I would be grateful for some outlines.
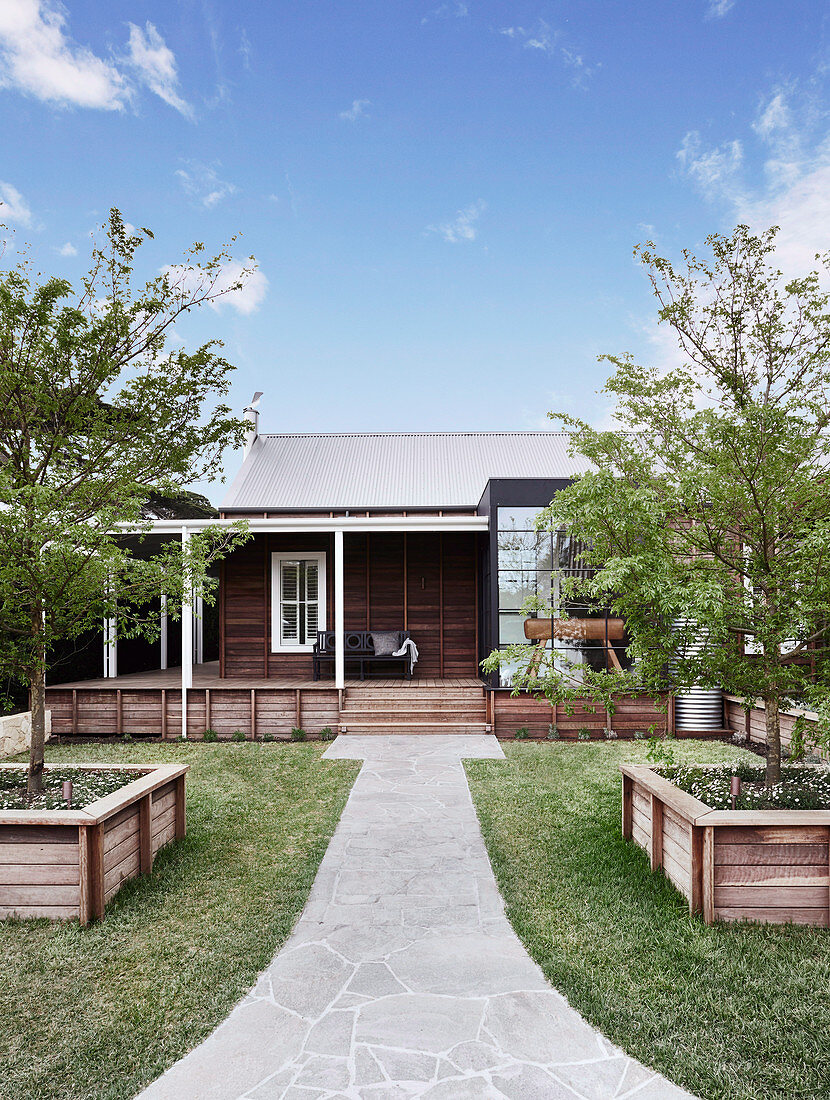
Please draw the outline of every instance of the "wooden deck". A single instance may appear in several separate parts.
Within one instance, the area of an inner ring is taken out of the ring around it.
[[[333,679],[312,680],[311,676],[285,676],[259,677],[237,676],[222,678],[219,674],[219,661],[193,665],[193,689],[239,690],[243,688],[267,689],[336,690]],[[108,678],[103,677],[51,685],[48,690],[122,690],[163,689],[181,690],[181,670],[177,667],[161,670],[154,670]],[[434,688],[482,687],[482,681],[474,677],[419,677],[411,679],[370,677],[363,681],[346,678],[346,687],[374,688],[415,691]]]

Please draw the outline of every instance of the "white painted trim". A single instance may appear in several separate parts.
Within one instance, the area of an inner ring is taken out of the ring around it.
[[[416,516],[402,517],[331,517],[325,516],[260,518],[243,516],[222,519],[188,520],[187,527],[192,531],[200,531],[213,527],[224,528],[244,523],[251,532],[285,532],[300,533],[346,531],[374,531],[393,532],[416,531],[488,531],[488,517],[477,515],[455,516]],[[180,520],[156,520],[143,523],[122,523],[116,525],[119,530],[147,533],[180,532],[184,522]]]
[[[167,608],[167,595],[162,593],[160,599],[160,670],[167,670],[169,662],[168,653],[168,632],[169,620]]]
[[[281,574],[280,565],[281,561],[306,560],[318,561],[318,629],[326,630],[327,600],[326,552],[289,551],[272,552],[271,557],[271,652],[283,654],[291,653],[300,654],[310,654],[315,641],[302,645],[280,645]]]
[[[344,533],[341,529],[334,532],[334,621],[335,643],[335,687],[339,690],[345,688],[345,656],[344,645],[345,637],[344,614]]]

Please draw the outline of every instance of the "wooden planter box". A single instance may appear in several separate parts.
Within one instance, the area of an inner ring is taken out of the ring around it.
[[[78,810],[0,810],[0,919],[11,917],[28,918],[79,919],[82,925],[103,916],[105,906],[127,880],[150,871],[157,851],[173,840],[185,835],[185,777],[189,764],[152,767],[132,766],[117,769],[136,773],[136,778],[115,792]],[[81,765],[71,765],[91,771],[112,770],[112,765]],[[25,770],[23,765],[2,763],[1,768]]]
[[[792,923],[830,927],[830,811],[768,810],[714,810],[646,767],[622,765],[622,833],[649,853],[652,870],[659,867],[688,900],[691,913],[702,912],[704,922],[746,920],[768,923]]]

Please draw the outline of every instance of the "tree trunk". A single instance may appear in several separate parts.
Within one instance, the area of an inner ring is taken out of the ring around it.
[[[46,722],[45,701],[46,677],[45,668],[41,667],[32,672],[29,678],[30,686],[31,734],[27,791],[30,797],[40,793],[43,787],[44,753],[46,734],[45,726]]]
[[[777,697],[764,699],[767,750],[766,785],[771,786],[780,782],[781,776],[781,745],[780,728],[779,701]]]

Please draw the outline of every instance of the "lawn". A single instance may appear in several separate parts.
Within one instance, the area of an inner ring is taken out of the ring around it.
[[[549,979],[586,1018],[630,1054],[706,1100],[786,1100],[830,1097],[830,932],[806,928],[719,924],[709,927],[689,915],[686,901],[661,874],[651,874],[646,855],[620,835],[620,762],[647,763],[643,746],[621,742],[581,744],[507,744],[507,762],[467,762],[467,773],[490,856],[514,928]],[[727,745],[680,742],[675,751],[679,761],[716,763],[740,753]]]
[[[3,1023],[0,1029],[0,1095],[3,1100],[113,1100],[130,1097],[206,1036],[243,995],[289,933],[303,905],[360,765],[353,762],[321,762],[322,744],[173,745],[50,747],[46,757],[50,762],[189,763],[187,804],[188,836],[158,855],[152,875],[130,882],[109,905],[104,920],[83,930],[77,923],[0,922]]]

